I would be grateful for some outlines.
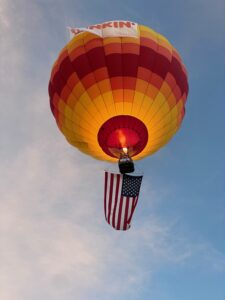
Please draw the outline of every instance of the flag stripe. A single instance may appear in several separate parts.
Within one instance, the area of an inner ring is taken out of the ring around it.
[[[117,225],[117,229],[120,230],[121,217],[122,213],[123,202],[123,198],[124,197],[120,196],[119,207],[118,214]]]
[[[114,174],[111,174],[110,179],[110,188],[109,197],[108,210],[108,214],[107,219],[109,222],[110,215],[111,207],[113,192],[113,186],[114,178]]]
[[[127,218],[127,224],[130,225],[131,220],[131,216],[133,208],[134,199],[132,198],[130,198],[129,203],[129,208]]]
[[[126,210],[127,202],[125,197],[124,196],[122,200],[123,204],[123,208],[122,211],[121,220],[120,229],[123,230],[125,221],[125,214]]]
[[[130,216],[128,220],[128,223],[130,223],[135,209],[138,201],[138,196],[134,198],[133,197],[132,203],[132,207]]]
[[[125,209],[124,213],[123,226],[123,230],[126,230],[127,224],[128,213],[129,207],[131,200],[130,202],[130,197],[125,197],[124,200],[126,200],[122,202],[124,202]]]
[[[119,180],[118,175],[114,174],[113,176],[114,178],[113,183],[114,181],[113,188],[112,199],[111,204],[109,218],[109,223],[112,224],[113,214],[113,209],[115,205],[116,199],[116,193],[118,181]]]
[[[115,227],[115,220],[116,214],[116,210],[118,206],[118,195],[121,194],[121,190],[122,182],[121,177],[118,173],[117,175],[117,182],[116,189],[115,202],[113,210],[113,213],[112,226]]]
[[[120,202],[121,195],[122,185],[122,176],[121,174],[120,180],[120,184],[119,191],[117,197],[117,202],[115,210],[115,215],[114,228],[117,228],[119,214]]]
[[[107,190],[108,176],[108,172],[105,172],[105,182],[104,197],[104,207],[105,217],[106,215],[106,208],[107,194]]]
[[[107,219],[108,213],[108,206],[109,200],[110,196],[109,198],[110,192],[110,176],[109,175],[111,174],[108,174],[107,183],[107,187],[106,202],[106,212],[105,216],[107,221],[108,221],[108,217]]]

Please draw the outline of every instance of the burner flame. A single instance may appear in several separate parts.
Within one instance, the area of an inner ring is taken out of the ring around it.
[[[128,152],[128,148],[124,147],[122,149],[125,154],[129,153]]]

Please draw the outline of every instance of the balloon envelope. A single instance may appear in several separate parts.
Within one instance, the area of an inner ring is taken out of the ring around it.
[[[113,36],[102,37],[90,30],[81,32],[73,37],[71,41],[62,49],[53,67],[49,84],[50,103],[52,112],[59,128],[66,138],[68,142],[83,152],[98,159],[116,161],[122,148],[127,148],[130,156],[135,160],[152,154],[166,144],[179,129],[185,113],[185,103],[188,92],[187,72],[178,53],[168,40],[160,34],[143,25],[136,25],[138,36],[121,36],[115,28]],[[115,21],[106,23],[110,28],[119,22]],[[107,27],[100,24],[97,29]]]

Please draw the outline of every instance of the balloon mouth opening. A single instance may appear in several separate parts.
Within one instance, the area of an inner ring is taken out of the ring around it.
[[[108,155],[112,157],[120,158],[122,153],[130,156],[128,157],[132,157],[140,153],[145,147],[147,143],[148,137],[148,132],[146,127],[143,122],[136,118],[131,116],[125,115],[119,115],[121,116],[116,116],[108,120],[103,124],[99,130],[98,135],[98,140],[99,144],[104,152]]]

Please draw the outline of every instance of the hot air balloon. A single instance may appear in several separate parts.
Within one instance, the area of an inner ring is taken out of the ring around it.
[[[133,161],[145,158],[160,149],[170,140],[180,127],[185,113],[185,104],[188,93],[187,71],[177,51],[165,37],[146,26],[128,21],[112,21],[94,25],[85,28],[71,28],[72,40],[63,48],[53,66],[49,84],[50,106],[58,127],[70,144],[94,158],[111,162],[119,162],[120,175],[125,175],[134,171],[134,165]],[[129,224],[123,226],[123,230],[129,229]],[[114,229],[122,229],[117,226],[113,224]]]

